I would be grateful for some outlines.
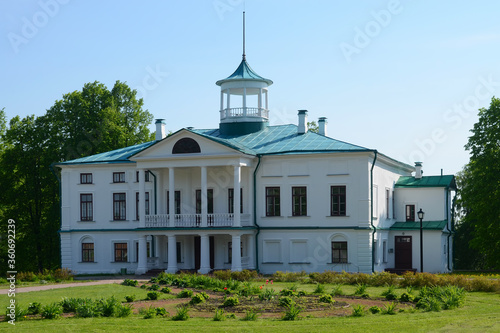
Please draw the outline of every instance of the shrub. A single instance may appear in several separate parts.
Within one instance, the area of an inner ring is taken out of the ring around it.
[[[138,281],[136,280],[129,279],[125,279],[121,284],[125,286],[130,286],[134,287],[138,286]]]
[[[259,295],[259,300],[262,301],[269,301],[275,297],[278,293],[273,289],[267,289],[267,288],[260,294]]]
[[[143,284],[139,287],[142,289],[145,289],[149,287],[145,284]]]
[[[249,281],[257,277],[258,276],[258,272],[245,269],[244,270],[231,272],[231,277],[233,280],[242,281]]]
[[[293,303],[287,307],[288,309],[284,314],[282,318],[282,320],[289,321],[295,320],[299,320],[302,318],[299,316],[302,309],[299,307],[295,305],[297,304]]]
[[[321,294],[325,293],[325,286],[322,284],[318,283],[316,286],[315,290],[312,292],[315,294]]]
[[[239,299],[236,297],[227,297],[224,301],[222,306],[224,307],[228,307],[235,306],[239,304]]]
[[[367,287],[367,285],[363,283],[358,283],[355,290],[354,295],[361,295],[365,294]]]
[[[361,305],[354,305],[352,311],[351,316],[356,317],[360,317],[365,315],[365,307]]]
[[[150,306],[149,308],[144,308],[140,309],[139,314],[143,316],[144,319],[150,319],[156,317],[156,310],[154,306]]]
[[[225,281],[231,279],[231,271],[229,270],[217,270],[219,271],[214,271],[214,273],[213,273],[215,278],[221,280]]]
[[[172,320],[177,321],[185,321],[189,319],[189,313],[188,315],[189,309],[189,308],[185,306],[179,306],[181,307],[177,307],[177,311],[176,315],[172,317]]]
[[[252,309],[245,311],[245,316],[240,320],[247,321],[253,321],[257,320],[259,314]]]
[[[30,282],[34,282],[38,281],[38,277],[32,272],[19,272],[16,277],[17,280],[20,281]]]
[[[404,292],[399,298],[400,301],[403,302],[413,302],[415,297],[415,296],[410,293],[406,292]]]
[[[153,284],[147,289],[150,290],[155,291],[159,290],[159,285],[157,284]]]
[[[199,294],[194,295],[190,301],[189,304],[193,305],[205,302],[206,299],[205,298],[201,293],[197,293]]]
[[[64,268],[59,268],[55,270],[52,275],[55,280],[68,281],[69,281],[73,280],[74,276],[70,269]]]
[[[286,272],[276,271],[272,276],[273,281],[282,282],[292,282],[303,281],[307,278],[308,274],[304,271],[298,272]]]
[[[115,315],[118,305],[122,305],[118,302],[118,300],[113,296],[107,299],[102,299],[97,302],[97,307],[100,314],[104,317],[111,317]]]
[[[81,305],[86,303],[87,302],[92,302],[92,300],[91,299],[73,298],[63,298],[61,302],[58,303],[62,306],[63,313],[64,312],[65,313],[76,312],[77,308]]]
[[[134,295],[126,295],[125,298],[126,302],[133,302],[136,298],[136,296]]]
[[[180,292],[179,293],[177,296],[179,298],[189,298],[193,296],[193,291],[189,289],[185,289]]]
[[[296,286],[291,286],[291,287],[283,289],[280,291],[280,295],[285,296],[298,296],[298,291],[297,293],[296,289],[297,291]]]
[[[396,307],[396,303],[392,302],[388,304],[386,304],[386,305],[382,311],[382,314],[395,315],[396,313],[395,311]]]
[[[229,313],[231,314],[226,315],[226,318],[231,319],[236,319],[237,318],[235,314],[233,313]]]
[[[150,300],[157,300],[160,295],[161,294],[157,291],[151,291],[147,293],[147,298],[145,299]]]
[[[224,310],[222,309],[216,309],[213,319],[213,321],[223,321],[227,318],[226,317],[224,314]]]
[[[291,297],[287,296],[284,296],[279,298],[278,305],[282,307],[286,307],[290,306],[290,305],[295,303],[294,301]]]
[[[394,285],[390,285],[386,291],[382,292],[381,296],[383,296],[388,300],[395,300],[398,298],[396,293],[395,292],[395,287]]]
[[[247,296],[259,294],[261,291],[261,289],[256,285],[249,282],[245,282],[241,287],[238,292],[239,295],[242,296]]]
[[[37,302],[32,302],[34,303],[30,303],[27,309],[27,314],[31,315],[35,315],[40,314],[42,310],[42,306],[41,303]]]
[[[117,317],[121,318],[130,316],[132,313],[132,306],[130,305],[125,305],[119,304],[116,309],[116,317]]]
[[[376,314],[381,312],[383,310],[379,309],[381,308],[377,306],[373,306],[369,308],[369,310],[372,314]]]
[[[76,310],[76,316],[82,318],[99,317],[101,314],[99,306],[93,301],[88,301],[79,305]]]
[[[163,287],[160,291],[160,292],[169,294],[170,292],[171,294],[171,288],[167,287]]]
[[[165,308],[161,307],[157,307],[156,309],[155,307],[156,316],[166,317],[170,315],[169,314],[166,310]]]
[[[335,301],[331,295],[329,294],[324,294],[320,296],[319,301],[323,303],[327,303],[331,304],[335,302]]]
[[[336,285],[334,285],[334,286],[331,293],[332,296],[339,296],[344,295],[344,293],[342,289],[342,285],[338,284]]]

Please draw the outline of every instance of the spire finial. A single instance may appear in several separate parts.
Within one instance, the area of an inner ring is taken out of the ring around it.
[[[243,54],[242,56],[243,60],[246,60],[245,49],[245,11],[243,11]]]

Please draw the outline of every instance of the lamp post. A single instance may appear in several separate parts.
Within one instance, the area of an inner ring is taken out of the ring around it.
[[[423,232],[422,221],[424,217],[424,210],[423,212],[421,208],[420,209],[417,213],[418,217],[420,221],[420,272],[423,272]]]

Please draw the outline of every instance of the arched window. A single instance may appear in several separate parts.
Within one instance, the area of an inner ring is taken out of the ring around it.
[[[88,236],[82,238],[80,242],[81,244],[81,261],[84,262],[94,262],[94,242],[92,238]]]
[[[332,239],[331,243],[332,263],[339,264],[343,264],[348,263],[348,243],[346,239],[343,235],[335,235]]]
[[[191,138],[182,138],[176,142],[172,150],[172,154],[196,153],[200,153],[201,151],[199,144],[193,139]]]

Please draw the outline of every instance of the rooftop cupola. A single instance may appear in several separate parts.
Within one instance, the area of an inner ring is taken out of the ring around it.
[[[243,11],[243,56],[240,64],[232,75],[215,83],[221,87],[220,102],[220,133],[226,135],[242,135],[259,131],[265,128],[268,124],[269,119],[268,96],[268,87],[274,82],[257,74],[249,65],[246,60],[245,49],[245,14]]]

